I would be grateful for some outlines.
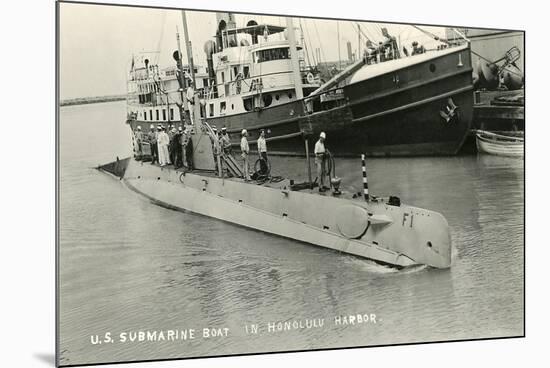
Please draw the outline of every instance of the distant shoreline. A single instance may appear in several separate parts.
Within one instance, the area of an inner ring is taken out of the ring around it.
[[[119,101],[126,99],[126,93],[121,95],[101,96],[91,97],[87,97],[70,99],[60,100],[60,106],[66,106],[86,104],[106,102]]]

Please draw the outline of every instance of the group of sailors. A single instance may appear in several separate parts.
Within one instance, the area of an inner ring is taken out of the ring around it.
[[[423,45],[421,45],[416,41],[415,40],[412,44],[412,50],[411,55],[422,54],[426,52],[426,50]]]
[[[324,192],[330,188],[326,186],[325,180],[327,176],[327,163],[330,153],[325,147],[326,132],[321,132],[318,140],[315,145],[314,151],[315,159],[315,163],[317,171],[317,177],[319,180],[319,192]],[[265,130],[261,129],[259,138],[256,143],[259,156],[260,170],[259,174],[269,174],[268,158],[267,151],[267,144],[265,134]],[[248,140],[248,133],[246,129],[241,130],[241,143],[240,141],[241,157],[243,160],[243,170],[245,182],[250,180],[249,161],[250,150]],[[222,134],[221,142],[230,142],[226,132]],[[226,135],[228,140],[223,139]]]
[[[142,159],[146,156],[143,146],[150,145],[151,164],[157,163],[162,167],[171,164],[177,169],[184,166],[189,170],[193,170],[193,146],[190,129],[177,128],[173,125],[168,126],[151,124],[149,133],[143,133],[140,125],[134,130],[134,147],[137,158]],[[314,153],[320,193],[330,189],[325,185],[326,171],[326,163],[328,156],[328,152],[325,148],[326,133],[321,132],[318,140],[315,145]],[[219,132],[215,126],[212,129],[211,141],[217,171],[218,159],[221,154],[225,157],[233,155],[231,141],[227,130],[224,126]],[[268,159],[266,132],[262,129],[256,142],[259,158],[259,175],[269,176],[270,169]],[[251,181],[249,156],[250,150],[247,129],[242,129],[241,134],[240,149],[243,162],[243,177],[245,181]]]
[[[380,41],[377,45],[367,39],[366,45],[366,49],[363,56],[366,64],[374,64],[386,61],[400,58],[400,53],[396,38],[386,33],[384,41]],[[416,41],[413,41],[411,47],[410,55],[415,55],[425,53],[426,49]],[[409,51],[404,45],[402,51],[405,56],[409,56]]]
[[[193,146],[190,131],[185,129],[181,125],[177,128],[173,125],[168,126],[151,124],[149,133],[142,132],[141,126],[138,126],[134,132],[134,146],[137,158],[141,159],[146,156],[144,149],[145,145],[149,145],[150,151],[151,164],[157,163],[162,167],[173,163],[175,168],[179,168],[184,166],[189,169],[193,168],[192,156],[193,152]]]
[[[223,153],[225,157],[233,155],[230,137],[225,126],[219,132],[215,126],[212,129],[215,135],[211,136],[212,141],[214,157],[216,164],[216,171],[217,169],[218,161],[217,156]],[[250,170],[250,160],[249,162],[250,149],[248,141],[248,133],[246,129],[241,130],[241,142],[240,140],[241,157],[243,160],[243,178],[247,181],[251,181]],[[269,171],[267,151],[267,144],[265,136],[265,130],[261,129],[259,138],[256,143],[258,148],[259,160],[260,165],[259,174],[265,176],[269,176]]]
[[[399,58],[400,57],[399,50],[396,38],[389,34],[386,28],[382,28],[382,33],[384,37],[384,40],[379,42],[376,46],[372,41],[367,39],[366,45],[366,49],[364,55],[365,62],[368,64],[378,63]]]

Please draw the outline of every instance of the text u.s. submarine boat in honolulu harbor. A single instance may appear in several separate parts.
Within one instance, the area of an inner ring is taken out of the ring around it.
[[[129,188],[149,198],[156,204],[173,209],[192,212],[268,233],[370,259],[380,263],[400,267],[426,265],[437,268],[448,268],[451,264],[451,238],[448,223],[440,213],[402,204],[396,196],[386,198],[342,192],[337,195],[317,192],[308,185],[294,185],[290,179],[260,183],[255,181],[247,182],[238,176],[239,169],[234,159],[226,157],[223,165],[236,176],[228,178],[216,168],[211,138],[214,133],[206,122],[200,121],[191,128],[194,152],[193,156],[194,170],[188,171],[155,165],[132,158],[118,159],[97,169],[118,176]],[[223,155],[218,158],[218,168],[224,159]]]

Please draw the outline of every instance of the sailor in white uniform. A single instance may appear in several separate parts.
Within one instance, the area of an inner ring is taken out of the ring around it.
[[[164,166],[170,163],[168,147],[169,143],[169,137],[165,130],[167,128],[163,127],[161,132],[158,135],[159,162],[160,166]]]
[[[136,154],[138,159],[141,159],[143,154],[142,148],[142,144],[143,136],[141,129],[141,126],[137,126],[137,131],[136,129],[134,137],[135,135],[136,150]]]
[[[186,91],[186,97],[188,104],[189,111],[191,122],[189,123],[195,123],[194,118],[194,94],[193,81],[189,81],[189,85]]]
[[[243,166],[244,177],[246,181],[250,181],[249,166],[248,156],[249,154],[249,145],[247,139],[247,130],[243,129],[241,133],[242,136],[240,145],[242,153],[241,152],[241,157],[242,157],[244,161]]]
[[[326,151],[324,143],[326,136],[325,132],[321,132],[318,141],[316,142],[314,151],[315,155],[315,163],[317,167],[317,176],[319,180],[319,192],[325,192],[328,188],[324,185],[326,173],[325,170],[325,163]]]
[[[268,162],[267,151],[267,146],[265,136],[265,131],[262,129],[260,132],[260,136],[257,141],[257,144],[258,152],[260,156],[260,172],[263,176],[268,174],[268,167],[267,160]]]

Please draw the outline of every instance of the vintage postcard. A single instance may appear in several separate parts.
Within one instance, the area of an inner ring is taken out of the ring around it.
[[[62,2],[57,2],[58,122],[57,365],[64,366],[190,358],[524,336],[524,31],[389,23],[380,20],[319,19],[287,15],[255,14],[221,11]]]

